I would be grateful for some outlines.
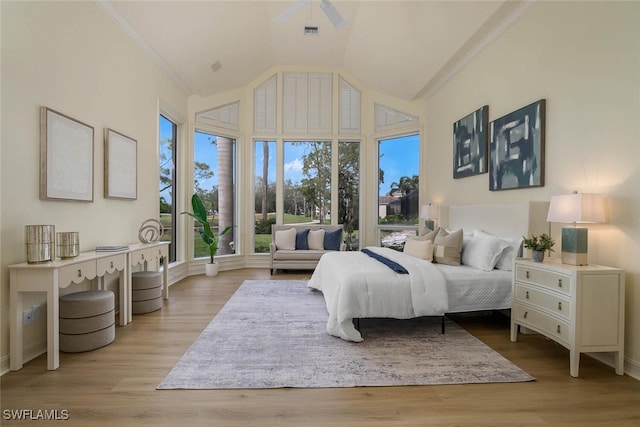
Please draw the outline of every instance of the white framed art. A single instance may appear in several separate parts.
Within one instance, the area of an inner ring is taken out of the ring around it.
[[[108,128],[104,128],[104,166],[105,170],[104,185],[104,198],[110,198],[134,200],[137,199],[137,141],[127,136]]]
[[[93,202],[94,128],[77,120],[42,105],[40,112],[40,200],[60,200]]]

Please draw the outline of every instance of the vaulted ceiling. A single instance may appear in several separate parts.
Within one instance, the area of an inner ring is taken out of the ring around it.
[[[273,66],[326,66],[343,68],[370,89],[408,100],[424,97],[486,43],[524,9],[524,1],[472,1],[334,0],[330,1],[347,23],[337,29],[325,15],[318,0],[308,0],[291,16],[283,22],[275,22],[280,15],[296,5],[299,0],[279,1],[264,0],[154,1],[105,1],[98,2],[165,70],[189,94],[207,96],[243,86]],[[304,35],[304,26],[318,27],[318,35]]]

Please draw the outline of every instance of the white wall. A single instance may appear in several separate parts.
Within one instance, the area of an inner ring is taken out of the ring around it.
[[[640,376],[640,223],[640,173],[640,2],[536,2],[522,18],[473,60],[434,96],[427,100],[426,129],[426,150],[423,160],[427,190],[426,199],[442,204],[491,203],[531,200],[548,200],[553,195],[574,191],[603,193],[609,199],[609,224],[589,226],[590,262],[626,269],[626,347],[627,369]],[[546,180],[545,187],[494,192],[488,191],[488,174],[456,180],[452,180],[452,123],[488,103],[491,121],[541,98],[546,98]]]
[[[2,2],[1,22],[2,58],[1,82],[2,90],[2,152],[0,177],[2,210],[0,239],[1,287],[0,357],[2,371],[8,366],[8,265],[25,261],[24,234],[25,224],[54,224],[57,231],[80,231],[81,251],[91,250],[98,244],[128,243],[137,241],[138,228],[145,219],[158,217],[158,172],[157,153],[158,99],[177,113],[186,116],[187,97],[131,40],[96,2]],[[94,203],[50,201],[39,201],[39,106],[48,106],[94,127]],[[103,130],[107,126],[138,141],[138,198],[134,202],[103,198]],[[45,335],[44,319],[25,328],[25,346],[41,344]],[[34,294],[33,303],[44,299]]]

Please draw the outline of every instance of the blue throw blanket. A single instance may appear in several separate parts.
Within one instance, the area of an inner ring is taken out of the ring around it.
[[[390,268],[397,273],[402,274],[408,274],[407,270],[399,264],[383,256],[373,252],[370,250],[365,248],[360,251],[384,264]]]

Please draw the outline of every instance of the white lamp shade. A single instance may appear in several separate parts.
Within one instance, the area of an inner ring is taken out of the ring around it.
[[[553,196],[551,197],[547,220],[548,222],[567,223],[594,223],[605,222],[605,218],[603,198],[600,194],[575,193],[573,194]]]
[[[439,217],[439,210],[437,205],[430,204],[426,204],[421,206],[420,214],[420,218],[429,219],[433,219],[437,220]]]

